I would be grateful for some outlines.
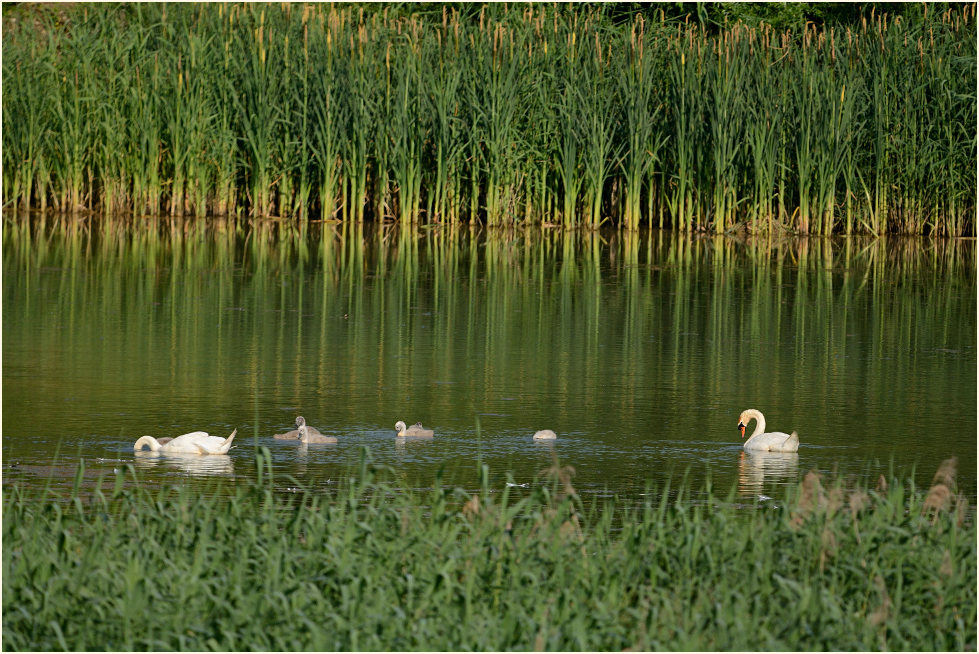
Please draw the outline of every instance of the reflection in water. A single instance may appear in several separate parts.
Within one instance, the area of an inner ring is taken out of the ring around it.
[[[798,453],[780,453],[774,452],[741,450],[738,465],[738,486],[739,494],[743,496],[755,496],[763,494],[766,484],[770,487],[774,481],[784,484],[792,481],[798,476]]]
[[[332,450],[336,448],[338,444],[325,442],[321,443],[309,443],[300,441],[297,448],[297,456],[305,457],[310,451],[317,451]]]
[[[234,466],[232,458],[227,455],[201,455],[185,453],[168,453],[145,451],[137,451],[135,453],[137,467],[146,469],[161,466],[172,466],[187,474],[194,476],[234,476]]]
[[[273,434],[285,415],[321,415],[344,438],[335,446],[306,454],[276,447],[276,464],[302,475],[329,477],[357,465],[360,445],[370,446],[378,464],[404,463],[401,469],[424,486],[442,466],[472,487],[479,455],[496,475],[510,471],[521,484],[536,475],[550,450],[532,440],[528,425],[550,425],[558,432],[562,464],[575,465],[577,490],[641,488],[689,465],[692,483],[703,479],[703,458],[735,438],[732,421],[748,405],[803,437],[805,468],[857,467],[879,459],[932,471],[949,455],[972,461],[976,455],[976,242],[963,239],[741,239],[650,231],[483,230],[477,225],[410,230],[398,225],[296,225],[285,221],[175,222],[74,222],[64,228],[8,220],[3,229],[3,413],[3,460],[33,464],[50,462],[58,442],[15,437],[33,432],[38,413],[82,438],[88,455],[105,456],[120,433],[179,433],[204,425]],[[388,441],[393,409],[457,436],[428,442]],[[717,487],[751,489],[756,456],[738,465],[730,448],[712,469]],[[915,441],[928,428],[928,412],[942,414],[948,438]],[[975,492],[975,469],[960,472],[965,492]],[[686,452],[681,458],[643,458],[643,452]],[[239,465],[238,477],[254,475],[254,465]],[[357,435],[361,424],[385,426]]]
[[[433,438],[394,437],[395,452],[398,456],[399,460],[404,460],[409,453],[416,454],[420,452],[420,448],[428,446],[435,442]]]

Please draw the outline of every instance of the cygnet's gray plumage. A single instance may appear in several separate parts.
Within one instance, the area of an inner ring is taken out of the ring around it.
[[[338,442],[336,437],[326,436],[314,430],[303,423],[299,427],[297,431],[299,432],[299,441],[305,444],[326,443],[336,443]]]
[[[296,421],[297,429],[286,432],[282,434],[275,434],[273,438],[281,440],[296,440],[300,438],[298,428],[306,424],[305,419],[301,416],[297,416]],[[322,435],[315,427],[308,427],[308,429],[310,436]]]
[[[532,438],[535,440],[552,440],[557,438],[556,433],[549,429],[547,429],[536,431]]]
[[[398,421],[395,426],[398,437],[427,437],[429,438],[434,436],[434,431],[430,429],[425,429],[420,422],[408,427],[406,425],[403,421]]]

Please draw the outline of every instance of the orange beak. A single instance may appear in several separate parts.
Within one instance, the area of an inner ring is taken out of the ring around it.
[[[745,433],[746,425],[742,423],[738,424],[739,431],[740,429],[742,440],[745,436]]]

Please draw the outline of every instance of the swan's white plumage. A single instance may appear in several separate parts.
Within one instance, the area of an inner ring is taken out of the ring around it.
[[[398,421],[395,426],[398,437],[434,437],[434,431],[430,429],[425,429],[420,422],[407,428],[406,424],[402,421]]]
[[[743,438],[745,433],[745,429],[752,419],[756,420],[756,427],[750,438],[744,443],[744,449],[749,450],[780,452],[797,452],[799,447],[798,433],[787,434],[783,432],[773,432],[765,433],[766,422],[762,413],[754,409],[747,409],[740,414],[738,426]]]
[[[147,445],[151,451],[167,453],[216,454],[227,454],[237,431],[236,428],[228,438],[222,438],[218,436],[211,436],[207,432],[199,431],[184,434],[162,443],[151,436],[143,436],[137,440],[133,448],[137,452]]]
[[[532,438],[535,440],[552,440],[557,438],[556,433],[549,429],[547,429],[536,431]]]

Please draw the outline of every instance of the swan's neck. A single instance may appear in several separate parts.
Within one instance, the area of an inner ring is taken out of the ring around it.
[[[148,446],[152,452],[159,451],[162,446],[154,437],[146,435],[138,439],[134,445],[134,450],[141,450],[144,446]]]
[[[298,430],[298,437],[300,441],[304,443],[308,442],[308,428],[304,423],[299,425]]]
[[[749,441],[757,436],[764,433],[766,425],[764,416],[760,412],[753,410],[748,413],[748,419],[754,418],[756,422],[756,426],[751,436],[748,440]]]

